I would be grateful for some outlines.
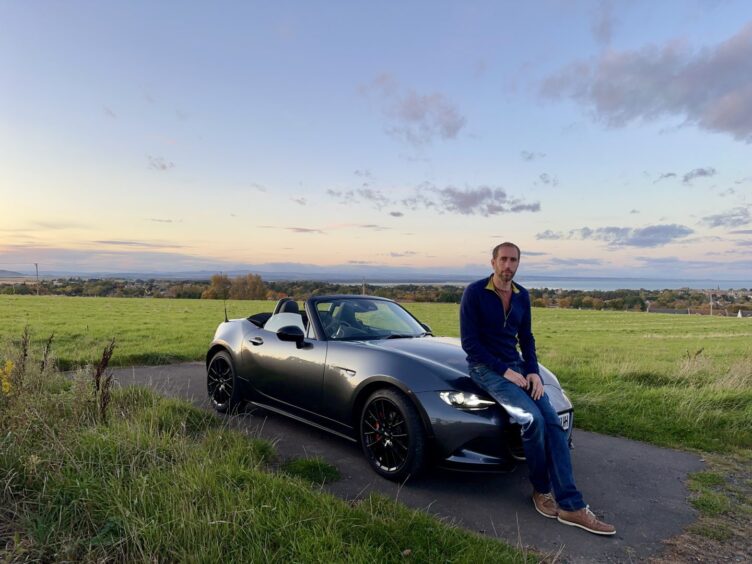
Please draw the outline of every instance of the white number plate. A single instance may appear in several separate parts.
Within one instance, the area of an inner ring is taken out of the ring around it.
[[[562,426],[564,430],[568,430],[570,425],[570,416],[571,416],[570,412],[566,412],[568,413],[559,414],[560,421]]]

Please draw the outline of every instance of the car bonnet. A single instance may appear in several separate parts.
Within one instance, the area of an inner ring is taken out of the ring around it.
[[[424,337],[367,341],[367,345],[397,352],[450,368],[464,375],[468,375],[468,365],[465,353],[458,338],[444,337],[434,337],[429,336]]]

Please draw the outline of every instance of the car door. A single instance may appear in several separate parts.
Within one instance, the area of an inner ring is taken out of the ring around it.
[[[281,341],[275,332],[259,329],[246,337],[243,344],[243,362],[249,367],[250,380],[260,402],[269,403],[290,411],[296,411],[304,417],[308,413],[320,413],[322,387],[326,355],[326,342],[308,338],[300,349],[295,342]]]

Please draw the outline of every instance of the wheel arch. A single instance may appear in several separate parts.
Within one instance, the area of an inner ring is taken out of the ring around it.
[[[434,437],[433,432],[429,417],[422,405],[417,399],[414,393],[403,383],[391,377],[385,376],[375,377],[367,381],[362,383],[357,391],[352,405],[351,416],[352,427],[355,432],[356,437],[359,437],[360,421],[360,416],[367,400],[374,392],[380,389],[394,389],[404,394],[415,408],[416,408],[426,433],[426,437],[431,441]]]
[[[222,343],[216,343],[211,346],[206,355],[205,361],[205,365],[207,369],[211,360],[216,354],[218,352],[223,351],[228,353],[234,365],[235,361],[233,355],[230,348],[226,344]]]

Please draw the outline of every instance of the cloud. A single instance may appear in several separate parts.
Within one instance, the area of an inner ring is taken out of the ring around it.
[[[147,218],[146,220],[151,222],[162,223],[173,223],[173,220],[171,219],[151,218]]]
[[[42,229],[51,230],[57,230],[80,229],[88,229],[89,227],[84,224],[76,222],[62,221],[37,221],[32,224]]]
[[[523,255],[528,256],[544,256],[550,254],[546,252],[542,252],[528,251],[526,250],[522,252]]]
[[[707,261],[698,261],[694,260],[690,261],[683,260],[673,256],[661,257],[655,257],[639,256],[634,258],[651,267],[671,268],[692,266],[693,267],[699,267],[718,266],[719,262]]]
[[[673,172],[667,172],[669,173],[664,173],[659,176],[653,183],[657,183],[664,179],[673,178],[677,177],[677,174]]]
[[[661,246],[686,237],[695,232],[690,228],[682,225],[672,224],[660,224],[640,228],[618,227],[610,226],[593,229],[587,227],[571,230],[566,233],[547,230],[536,235],[536,239],[543,240],[559,240],[563,239],[594,240],[606,242],[610,247],[622,247],[626,246],[647,248]]]
[[[419,187],[414,197],[403,200],[403,204],[414,209],[421,206],[428,208],[435,208],[441,213],[456,213],[462,215],[476,215],[489,216],[507,213],[516,213],[524,211],[536,212],[540,210],[540,204],[536,202],[528,204],[517,198],[510,198],[502,188],[486,186],[470,187],[463,189],[452,186],[438,188],[429,184],[425,184]]]
[[[367,169],[362,169],[364,170],[356,170],[354,171],[354,175],[365,178],[371,178],[373,177],[371,171]]]
[[[386,132],[415,146],[427,144],[438,138],[445,140],[455,139],[466,123],[466,118],[462,115],[457,107],[440,93],[420,94],[412,90],[406,90],[390,74],[381,74],[368,85],[361,88],[361,92],[378,98],[382,106],[382,111],[389,122]]]
[[[662,46],[649,45],[637,50],[625,51],[607,50],[595,59],[577,61],[546,79],[541,86],[541,96],[551,99],[571,98],[592,112],[594,117],[613,127],[621,127],[638,120],[649,121],[669,117],[678,117],[705,130],[724,133],[747,143],[752,142],[752,22],[748,22],[737,34],[718,44],[692,51],[681,41],[674,40]]]
[[[735,230],[728,232],[731,234],[751,235],[752,235],[752,229],[747,229],[745,230]]]
[[[117,116],[114,111],[110,108],[106,106],[103,106],[103,112],[109,117],[113,119],[117,119]]]
[[[325,234],[323,230],[313,228],[295,227],[285,227],[286,230],[296,233],[300,233],[307,234],[311,233],[316,234]]]
[[[110,240],[98,240],[93,242],[94,244],[116,246],[147,248],[184,248],[184,245],[161,243],[154,243],[138,241]]]
[[[352,189],[344,191],[330,189],[326,190],[326,194],[339,199],[341,204],[348,205],[364,201],[372,203],[379,210],[386,206],[391,205],[391,200],[378,190],[370,188],[361,188],[354,190]]]
[[[539,182],[536,182],[536,184],[540,183],[546,185],[552,186],[554,187],[558,186],[559,182],[558,178],[547,173],[543,173],[539,175]]]
[[[175,167],[174,163],[166,160],[162,157],[155,157],[150,155],[146,155],[149,162],[148,167],[153,170],[162,171],[166,171],[170,169]]]
[[[381,231],[390,230],[391,228],[375,224],[358,224],[352,226],[356,227],[373,230],[377,231]]]
[[[67,272],[111,272],[180,272],[194,270],[227,270],[231,264],[209,257],[196,256],[177,252],[162,252],[155,250],[132,248],[127,246],[113,249],[69,249],[37,245],[12,245],[2,247],[2,252],[7,261],[28,264],[39,263],[40,272],[60,271]]]
[[[735,181],[735,184],[740,184],[752,181],[752,176],[748,176],[748,177],[741,178]]]
[[[292,201],[302,206],[305,206],[307,203],[307,199],[303,197],[298,197],[300,198],[290,198]]]
[[[639,214],[640,212],[640,211],[636,209],[633,209],[628,213],[633,214]]]
[[[706,216],[702,218],[702,222],[712,228],[719,227],[740,227],[749,224],[752,220],[752,216],[748,207],[742,207],[740,206],[719,214]]]
[[[705,271],[709,275],[720,278],[722,277],[741,276],[747,277],[748,273],[752,267],[752,260],[728,260],[714,261],[684,260],[673,256],[663,257],[645,257],[641,256],[635,258],[644,263],[646,267],[657,269],[662,269],[674,275],[678,272],[693,273],[696,275],[699,271]],[[737,254],[746,254],[738,250]]]
[[[564,258],[556,257],[548,260],[547,263],[554,265],[570,266],[585,265],[602,265],[604,261],[602,259],[588,258]]]
[[[705,168],[696,168],[684,174],[682,181],[687,184],[696,178],[705,177],[711,177],[717,174],[717,170],[712,167],[707,167]]]
[[[559,232],[555,232],[551,230],[547,230],[536,234],[536,239],[541,240],[557,240],[567,238],[563,234]]]
[[[463,215],[479,215],[488,216],[506,213],[517,213],[526,211],[535,212],[540,211],[540,202],[527,203],[518,198],[511,197],[500,187],[483,186],[460,188],[449,186],[440,188],[428,182],[424,182],[416,187],[400,200],[393,200],[380,191],[372,188],[349,190],[326,190],[326,194],[338,199],[340,204],[347,205],[362,202],[368,202],[379,210],[387,206],[402,206],[412,210],[431,209],[441,214],[452,213]],[[403,217],[403,212],[393,212],[389,214],[394,217]]]
[[[249,184],[249,187],[257,191],[261,192],[265,192],[267,191],[266,187],[258,183],[253,182]]]
[[[387,255],[394,258],[398,258],[414,256],[419,254],[413,251],[405,251],[403,252],[391,252]]]
[[[293,226],[283,227],[284,226],[262,225],[257,226],[266,229],[277,229],[290,231],[294,233],[307,234],[325,234],[324,230],[314,228],[310,228]]]
[[[544,158],[546,157],[546,153],[540,152],[535,152],[524,150],[520,152],[521,158],[525,161],[532,161]]]
[[[360,265],[368,265],[375,264],[371,261],[351,260],[347,261],[347,264]]]
[[[611,43],[612,36],[615,23],[615,19],[613,15],[613,4],[610,2],[600,2],[597,7],[595,16],[591,25],[591,30],[595,39],[602,45],[606,46]]]

